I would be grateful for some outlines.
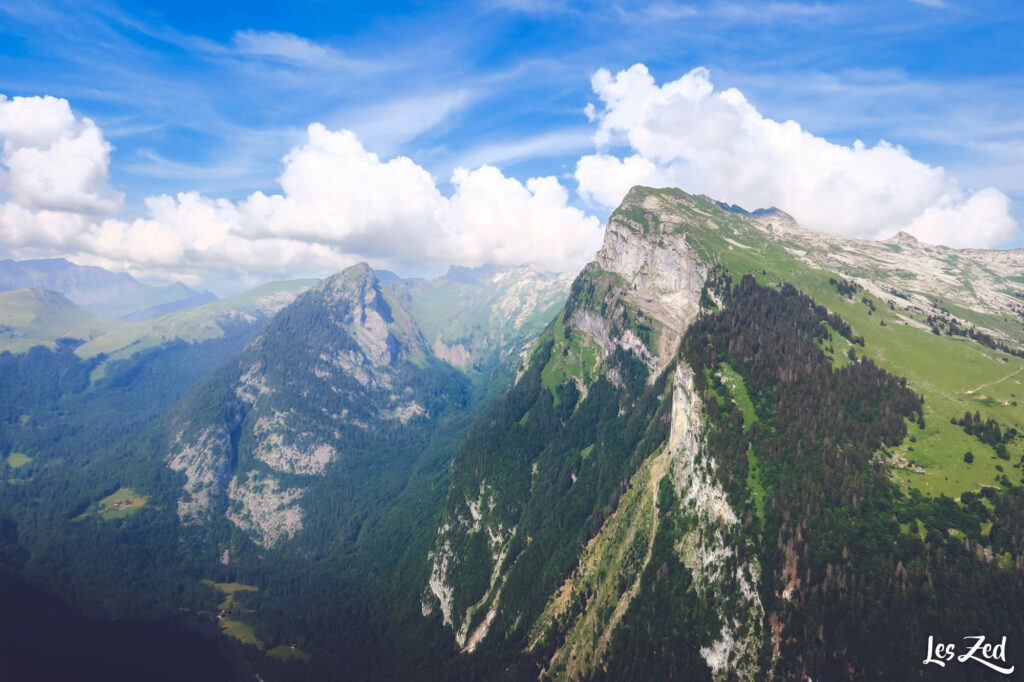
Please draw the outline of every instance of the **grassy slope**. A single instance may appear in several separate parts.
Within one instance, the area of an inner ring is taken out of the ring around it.
[[[318,280],[294,280],[269,283],[247,292],[206,304],[176,311],[152,319],[139,322],[121,322],[104,334],[79,347],[76,352],[81,358],[88,358],[103,353],[110,355],[112,360],[127,357],[141,350],[179,338],[192,342],[218,338],[224,334],[219,322],[230,318],[234,311],[251,314],[257,311],[262,298],[278,294],[297,293],[315,284]]]
[[[294,660],[306,662],[311,660],[310,655],[298,648],[292,648],[288,645],[279,645],[265,652],[267,656],[284,660]]]
[[[224,596],[217,608],[221,611],[231,611],[230,616],[221,618],[218,623],[222,633],[243,643],[253,645],[268,656],[282,660],[290,660],[304,662],[311,660],[311,656],[303,650],[288,644],[281,644],[268,649],[266,643],[257,636],[254,626],[241,618],[245,616],[252,616],[255,611],[240,604],[236,601],[237,594],[258,591],[259,587],[238,582],[226,583],[218,583],[204,578],[202,583],[215,589]]]
[[[95,509],[96,513],[104,520],[111,520],[124,518],[137,512],[147,505],[148,498],[127,487],[123,487],[98,502]],[[117,508],[113,507],[117,501],[125,501],[132,500],[130,505]]]
[[[232,613],[233,617],[222,618],[219,622],[220,629],[225,634],[236,639],[245,644],[251,644],[261,650],[265,649],[265,643],[257,637],[252,626],[238,618],[238,614]],[[236,603],[236,595],[240,592],[257,592],[258,587],[235,582],[231,583],[217,583],[210,580],[201,580],[202,583],[212,587],[224,595],[224,599],[219,603],[218,610],[229,611],[250,612]]]
[[[758,420],[754,406],[742,377],[728,363],[723,363],[720,367],[720,375],[731,396],[744,415],[744,431],[748,430],[752,424]],[[760,462],[752,446],[747,451],[748,465],[747,484],[754,497],[754,501],[760,517],[765,518],[768,495],[761,478]]]
[[[578,379],[585,386],[595,380],[600,349],[587,335],[573,329],[566,339],[561,314],[554,319],[540,340],[552,339],[553,343],[551,358],[541,373],[542,384],[555,395],[556,405],[558,401],[556,388],[573,378]]]
[[[8,455],[7,460],[8,466],[14,469],[18,469],[31,462],[34,458],[28,456],[23,453],[17,452],[13,452]]]
[[[828,281],[837,274],[802,262],[782,243],[749,227],[738,217],[725,214],[708,201],[704,210],[722,224],[718,229],[686,227],[699,251],[717,254],[736,282],[743,273],[751,273],[763,284],[791,283],[823,305],[842,316],[865,341],[865,348],[856,347],[856,351],[896,374],[907,378],[909,386],[925,396],[926,429],[910,426],[917,443],[907,441],[897,451],[926,469],[925,475],[896,469],[893,475],[928,494],[944,493],[954,497],[965,491],[978,489],[982,485],[996,485],[997,465],[1002,465],[1012,483],[1020,483],[1020,470],[1011,467],[1024,455],[1024,442],[1020,439],[1009,446],[1011,461],[996,460],[993,449],[949,423],[951,417],[961,417],[965,411],[980,411],[983,417],[993,417],[1002,424],[1024,430],[1024,409],[1011,403],[1019,397],[1024,400],[1024,360],[991,350],[967,339],[941,336],[910,325],[903,318],[922,320],[923,316],[889,308],[886,304],[860,291],[852,298],[843,297]],[[987,315],[974,314],[974,321],[996,328],[1006,327],[1006,322]],[[849,346],[839,335],[834,335],[835,357],[843,357]],[[962,459],[967,449],[975,453],[975,463],[968,465]],[[876,309],[872,314],[860,298],[872,299]],[[690,212],[689,220],[704,222],[699,213]]]
[[[56,338],[69,337],[85,339],[91,338],[119,324],[115,322],[102,320],[76,305],[61,294],[33,289],[23,289],[11,291],[0,292],[0,351],[23,352],[36,345],[53,346]]]

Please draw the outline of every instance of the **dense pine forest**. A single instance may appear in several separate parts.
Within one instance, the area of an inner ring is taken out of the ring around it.
[[[701,318],[688,333],[683,352],[701,373],[710,416],[709,448],[725,476],[727,490],[761,539],[762,565],[768,569],[761,592],[780,634],[781,677],[892,679],[945,676],[949,679],[989,679],[986,669],[965,667],[943,673],[921,669],[919,643],[931,633],[944,641],[957,641],[962,631],[1021,633],[1024,622],[1016,606],[1024,596],[1024,587],[1012,567],[1001,566],[991,557],[1008,551],[1014,566],[1021,562],[1019,548],[1008,546],[1005,539],[1022,537],[1018,508],[1024,496],[1018,487],[1001,493],[984,489],[996,504],[982,505],[978,496],[967,493],[959,501],[903,494],[872,455],[881,448],[898,444],[906,436],[905,419],[922,420],[921,399],[901,381],[865,358],[835,370],[819,347],[831,335],[830,323],[808,298],[787,285],[778,290],[761,286],[747,275],[731,290],[727,279],[716,284],[725,301],[722,311]],[[743,415],[716,374],[719,364],[728,363],[742,375],[753,406],[753,414]],[[768,502],[759,516],[750,480],[753,462]],[[993,516],[993,507],[1005,530],[982,537],[981,524]]]

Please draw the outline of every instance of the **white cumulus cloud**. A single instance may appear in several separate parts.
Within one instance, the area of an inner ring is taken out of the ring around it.
[[[93,122],[75,117],[66,101],[53,98],[0,99],[0,138],[3,142],[4,186],[10,198],[0,206],[0,241],[16,258],[60,252],[83,262],[150,275],[230,286],[231,281],[252,284],[270,277],[326,275],[359,260],[404,271],[437,272],[450,264],[475,265],[532,263],[555,270],[574,270],[590,259],[601,241],[600,221],[570,206],[568,190],[554,177],[540,177],[521,182],[490,166],[455,170],[450,180],[455,191],[445,195],[429,172],[405,156],[384,160],[364,148],[354,132],[330,130],[318,122],[309,126],[305,142],[284,156],[279,193],[256,192],[237,202],[192,192],[146,198],[146,216],[128,220],[110,215],[121,207],[121,196],[106,183],[110,148]]]
[[[591,203],[608,207],[617,206],[630,188],[637,185],[658,186],[670,184],[668,177],[651,161],[637,154],[621,159],[605,153],[583,156],[577,163],[575,177],[578,182],[578,192],[583,198]]]
[[[809,133],[794,121],[779,122],[763,117],[736,88],[716,92],[707,69],[697,68],[674,81],[658,86],[645,65],[639,64],[613,75],[602,69],[592,77],[592,86],[603,107],[588,107],[587,114],[599,123],[594,139],[599,152],[579,160],[575,173],[581,197],[608,207],[616,205],[631,184],[669,185],[749,208],[775,206],[792,214],[806,228],[871,239],[886,238],[902,228],[925,241],[956,246],[992,246],[1014,238],[1019,227],[1009,213],[1009,199],[993,187],[970,193],[940,167],[933,167],[913,159],[905,148],[882,141],[870,148],[859,141],[850,146],[835,144]],[[628,146],[633,154],[621,160],[606,151],[618,145]]]
[[[365,149],[351,130],[331,131],[319,124],[309,126],[307,143],[288,154],[280,180],[283,192],[269,196],[256,192],[236,206],[241,216],[238,232],[252,238],[272,236],[330,245],[343,252],[381,261],[414,264],[519,264],[529,262],[558,270],[575,268],[587,261],[599,244],[602,228],[597,220],[568,205],[569,193],[554,177],[532,178],[523,183],[488,165],[472,171],[458,167],[452,175],[453,195],[445,197],[430,174],[406,156],[383,161]]]
[[[0,188],[8,193],[9,201],[22,208],[34,211],[61,211],[95,214],[112,214],[121,209],[123,196],[108,186],[110,145],[105,141],[99,128],[89,118],[76,118],[66,100],[52,97],[6,97],[0,94],[0,138],[3,142],[0,152]]]

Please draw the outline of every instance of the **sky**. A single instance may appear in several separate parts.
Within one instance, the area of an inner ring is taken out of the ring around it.
[[[226,295],[271,279],[327,275],[359,260],[406,275],[436,275],[451,265],[532,263],[553,270],[574,271],[593,257],[609,215],[631,185],[673,186],[753,209],[776,205],[808,228],[878,240],[904,230],[928,242],[983,248],[1024,246],[1024,8],[1020,3],[958,0],[888,0],[884,2],[563,2],[559,0],[484,0],[480,2],[274,3],[252,2],[52,3],[0,2],[0,258],[64,257],[157,281],[179,280]]]

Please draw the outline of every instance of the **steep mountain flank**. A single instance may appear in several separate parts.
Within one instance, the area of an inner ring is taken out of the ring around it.
[[[994,463],[959,479],[961,430],[948,424],[975,392],[955,387],[964,376],[992,376],[996,387],[1020,367],[1020,319],[1013,323],[1016,255],[963,252],[913,243],[874,244],[809,233],[776,209],[751,213],[677,191],[635,188],[609,220],[604,247],[574,282],[568,302],[539,339],[514,387],[470,433],[455,459],[447,504],[428,558],[432,570],[421,595],[422,614],[447,629],[461,653],[455,668],[470,679],[502,662],[513,678],[632,679],[894,678],[918,671],[923,632],[954,631],[959,622],[942,604],[969,601],[972,618],[994,630],[1021,631],[1020,616],[998,602],[1022,603],[1016,549],[983,532],[978,504],[924,495],[896,464],[924,443],[935,470],[949,469],[939,488],[969,491],[980,476],[996,482]],[[919,257],[944,260],[954,280],[988,262],[984,291],[1008,291],[997,297],[934,285]],[[954,352],[969,366],[952,381],[935,377],[919,353],[934,350],[941,357]],[[1016,404],[989,402],[1010,427],[1022,428]],[[985,547],[1006,553],[1000,562],[985,561]],[[938,314],[948,321],[946,334],[927,321]],[[1011,437],[1013,459],[1024,451]]]
[[[471,432],[455,463],[447,511],[431,559],[433,570],[422,608],[427,614],[436,606],[463,651],[472,652],[495,629],[501,638],[522,637],[527,650],[544,661],[542,675],[587,679],[597,672],[616,627],[638,591],[654,550],[661,516],[670,511],[659,507],[659,486],[671,480],[672,495],[695,509],[691,519],[709,541],[678,548],[718,600],[737,587],[739,579],[749,613],[726,625],[721,639],[707,648],[706,656],[715,670],[749,669],[756,660],[761,607],[753,585],[759,570],[755,562],[724,576],[710,557],[736,554],[724,532],[736,519],[713,475],[713,462],[697,466],[702,417],[700,397],[693,393],[692,372],[675,357],[683,334],[698,314],[708,268],[687,241],[686,233],[652,229],[639,197],[630,196],[609,223],[604,244],[595,261],[577,278],[565,308],[542,336],[516,386],[493,415]]]
[[[168,461],[171,468],[184,473],[187,480],[178,513],[186,523],[207,518],[218,502],[226,505],[227,518],[260,545],[270,548],[294,536],[303,526],[302,498],[313,480],[321,477],[332,463],[350,473],[367,468],[372,474],[389,456],[375,451],[388,434],[412,422],[428,419],[444,410],[447,404],[464,401],[466,386],[456,383],[449,389],[439,388],[432,373],[454,382],[455,370],[444,370],[404,310],[392,303],[368,266],[355,266],[313,287],[271,320],[242,353],[197,395],[183,410]]]

